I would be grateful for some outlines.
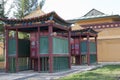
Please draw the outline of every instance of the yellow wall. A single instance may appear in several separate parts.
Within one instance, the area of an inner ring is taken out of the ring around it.
[[[0,55],[3,55],[3,44],[4,43],[0,42]]]
[[[0,69],[4,69],[5,67],[5,62],[0,62]]]
[[[120,28],[106,28],[108,29],[103,29],[98,35],[98,61],[101,62],[119,62],[120,60]]]
[[[97,19],[93,19],[89,20],[91,19],[87,20],[82,20],[78,22],[78,23],[82,25],[85,24],[92,24],[99,23],[108,22],[112,22],[114,21],[110,18],[104,18],[100,19],[96,18]]]
[[[120,62],[120,38],[116,39],[106,39],[98,40],[98,62]]]
[[[107,39],[120,38],[120,28],[105,28],[107,29],[102,29],[98,34],[98,39]]]
[[[1,41],[0,43],[0,56],[3,56],[3,48],[2,49],[1,47],[3,47],[3,44]],[[4,67],[4,62],[0,62],[0,69],[3,69]]]
[[[105,29],[101,29],[99,33],[98,34],[98,62],[120,62],[120,28],[107,28]],[[83,29],[79,26],[82,25],[91,24],[100,23],[98,24],[108,22],[114,22],[114,19],[112,18],[107,18],[101,19],[97,18],[97,19],[81,20],[77,22],[76,22],[74,27],[72,27],[72,31],[73,30]]]

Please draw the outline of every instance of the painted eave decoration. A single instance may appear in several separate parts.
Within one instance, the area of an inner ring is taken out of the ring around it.
[[[91,37],[97,36],[98,32],[90,28],[85,28],[87,29],[77,30],[73,30],[71,36],[76,37],[76,36],[80,36],[80,35],[84,37],[86,37],[88,33]]]
[[[102,23],[98,24],[100,23],[94,24],[92,24],[80,25],[81,27],[86,28],[98,29],[111,28],[116,28],[120,27],[120,22],[119,21],[117,22],[112,22],[106,23]]]

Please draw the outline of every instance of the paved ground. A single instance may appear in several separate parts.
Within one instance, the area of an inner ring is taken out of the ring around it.
[[[72,68],[70,70],[58,72],[52,73],[40,73],[32,71],[33,70],[19,72],[17,73],[10,73],[0,72],[0,80],[50,80],[57,79],[64,76],[69,76],[71,74],[81,72],[88,70],[94,69],[98,67],[101,67],[101,65],[93,65],[89,66],[85,65],[87,66],[83,65],[85,66],[72,66]]]

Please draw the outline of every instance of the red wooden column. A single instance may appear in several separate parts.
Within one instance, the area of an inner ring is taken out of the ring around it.
[[[38,72],[40,72],[40,27],[38,27],[38,31],[37,36],[38,40],[37,38],[38,41],[37,42],[37,51],[38,63]]]
[[[97,36],[95,36],[95,40],[96,50],[96,61],[98,64],[98,59],[97,48]]]
[[[3,44],[4,44],[3,47],[3,54],[5,58],[5,45],[6,47],[5,42],[5,36],[6,38],[5,33],[5,29],[4,27],[3,37],[4,35]]]
[[[80,62],[80,66],[82,62],[81,51],[81,34],[79,37],[79,52]]]
[[[73,41],[74,45],[73,43],[74,48],[73,51],[74,49],[74,54],[73,55],[75,59],[75,64],[77,64],[77,59],[76,55],[75,51],[76,53],[75,44],[75,40],[76,38],[73,39],[74,43]],[[71,53],[72,53],[72,52],[71,51]],[[73,60],[74,60],[74,59],[73,58]]]
[[[16,29],[16,72],[20,71],[19,70],[18,57],[18,47],[19,49],[18,44],[18,29]]]
[[[90,65],[90,43],[89,45],[90,41],[89,38],[89,34],[87,34],[87,64]]]
[[[48,37],[49,41],[48,39],[49,43],[49,48],[48,46],[49,50],[48,48],[49,52],[48,50],[49,54],[49,72],[52,73],[53,71],[53,39],[52,34],[53,30],[53,26],[48,26],[48,30],[49,34]]]
[[[73,38],[73,47],[74,45],[73,52],[74,52],[73,55],[75,59],[75,64],[77,64],[76,61],[76,57],[75,50],[76,52],[75,45],[75,38]],[[69,47],[68,48],[69,50]],[[71,53],[72,53],[72,52],[71,51]],[[73,60],[74,60],[74,59],[73,58]],[[73,61],[72,60],[72,62],[73,62]]]
[[[74,49],[74,54],[72,55],[76,55],[75,52],[75,38],[73,39],[74,43],[73,46],[74,44],[74,48],[73,51]]]
[[[68,44],[69,56],[69,67],[71,70],[71,42],[70,44],[71,40],[71,27],[68,32]],[[75,46],[74,45],[74,47],[75,47]]]
[[[8,54],[8,46],[9,42],[8,44],[9,38],[9,31],[10,30],[6,29],[6,33],[5,36],[6,40],[5,41],[6,53],[6,69],[5,69],[7,73],[8,71],[9,66],[8,57],[9,59]]]

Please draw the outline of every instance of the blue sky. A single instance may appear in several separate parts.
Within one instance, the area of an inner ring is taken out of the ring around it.
[[[92,9],[94,8],[106,14],[110,14],[108,15],[115,14],[120,14],[120,0],[46,0],[45,4],[42,10],[47,13],[53,11],[54,11],[60,16],[65,19],[70,19],[77,18],[82,16]],[[12,0],[8,0],[11,2],[12,2]]]

